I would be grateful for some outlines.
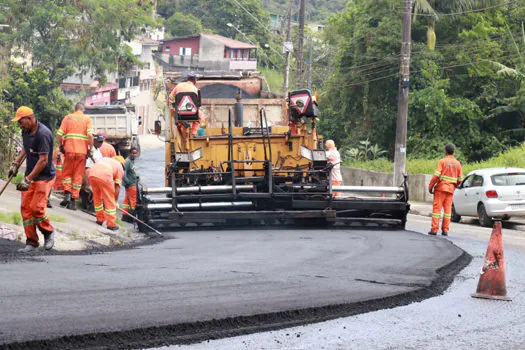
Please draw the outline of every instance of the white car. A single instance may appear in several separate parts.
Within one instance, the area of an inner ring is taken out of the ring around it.
[[[467,174],[462,182],[457,188],[453,195],[452,222],[459,222],[462,216],[477,216],[482,227],[491,227],[493,224],[493,218],[498,218],[502,220],[507,220],[511,217],[525,217],[525,169],[519,168],[487,168],[473,171]]]

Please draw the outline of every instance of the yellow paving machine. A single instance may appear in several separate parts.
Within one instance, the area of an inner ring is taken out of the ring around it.
[[[174,103],[170,106],[171,114],[163,127],[166,144],[165,187],[151,188],[139,185],[137,215],[147,224],[157,228],[183,227],[187,225],[206,225],[311,224],[330,225],[336,223],[379,223],[404,227],[409,209],[407,181],[397,187],[331,186],[330,175],[333,165],[328,162],[322,138],[317,132],[317,100],[309,90],[292,91],[285,97],[263,92],[263,78],[256,74],[212,73],[200,74],[197,83],[199,93],[186,92],[177,94]],[[178,73],[166,74],[166,85],[168,94],[184,74]],[[154,127],[160,135],[162,126],[158,121]],[[148,230],[145,226],[139,224],[139,229]],[[338,191],[342,196],[333,196]]]

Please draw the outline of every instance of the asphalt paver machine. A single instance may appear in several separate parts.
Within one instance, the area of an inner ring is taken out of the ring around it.
[[[317,104],[310,90],[292,91],[285,97],[262,94],[262,88],[253,89],[260,77],[200,75],[198,82],[199,93],[186,92],[177,94],[175,101],[170,107],[171,114],[164,127],[166,164],[165,169],[165,187],[153,188],[139,185],[137,214],[141,220],[156,228],[184,227],[188,225],[224,225],[247,226],[265,224],[281,224],[330,225],[338,223],[346,224],[355,222],[392,225],[404,228],[409,208],[406,179],[399,187],[332,186],[330,179],[331,165],[328,161],[322,138],[317,132]],[[166,78],[167,92],[171,91],[175,79]],[[156,123],[156,132],[160,133],[161,124]],[[234,96],[220,96],[226,92]],[[138,228],[146,231],[145,225]]]

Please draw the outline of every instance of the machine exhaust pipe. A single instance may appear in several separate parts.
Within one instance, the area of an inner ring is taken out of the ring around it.
[[[242,90],[240,89],[239,88],[236,97],[237,103],[236,101],[234,109],[235,113],[235,127],[243,127],[243,103],[241,102],[242,96]]]

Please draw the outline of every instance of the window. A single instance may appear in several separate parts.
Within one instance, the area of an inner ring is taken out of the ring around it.
[[[165,51],[169,52],[170,50],[170,46],[168,45],[166,46],[165,47]]]
[[[515,172],[517,173],[508,173],[498,174],[491,176],[491,180],[494,186],[510,186],[525,185],[525,173],[519,173]]]
[[[471,183],[473,178],[473,175],[470,175],[464,179],[459,187],[462,188],[466,188],[471,187]]]
[[[483,184],[483,177],[480,175],[474,175],[473,178],[472,182],[471,187],[481,187]]]
[[[191,56],[191,48],[187,48],[181,47],[179,49],[179,55],[182,56]]]

